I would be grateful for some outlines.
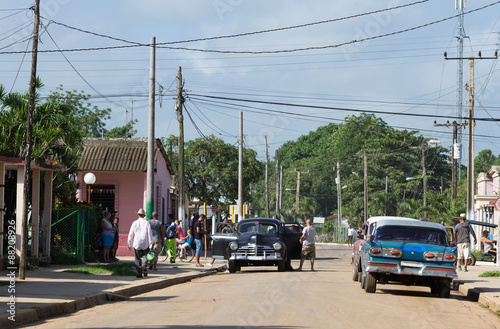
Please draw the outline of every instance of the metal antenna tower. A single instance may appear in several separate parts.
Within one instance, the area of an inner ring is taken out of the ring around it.
[[[457,117],[459,117],[457,136],[456,142],[459,148],[459,152],[454,153],[458,161],[458,179],[462,178],[461,177],[461,153],[463,121],[463,90],[464,86],[463,81],[463,64],[462,60],[458,60],[457,63]],[[457,41],[457,58],[463,58],[463,42],[466,37],[464,26],[464,12],[466,5],[466,0],[455,0],[455,7],[459,12],[459,19]]]

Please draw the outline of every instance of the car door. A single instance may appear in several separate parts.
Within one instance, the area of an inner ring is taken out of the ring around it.
[[[228,259],[229,257],[228,246],[230,242],[237,240],[238,234],[235,229],[233,223],[219,223],[217,227],[216,233],[212,236],[213,244],[212,253],[212,257],[218,259]]]
[[[300,224],[294,223],[284,223],[282,226],[283,234],[282,232],[283,241],[287,249],[287,259],[300,259],[301,255],[302,246],[299,240],[302,234],[302,228]]]

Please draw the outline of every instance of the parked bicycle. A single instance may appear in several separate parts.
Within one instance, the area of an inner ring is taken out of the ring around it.
[[[178,259],[179,259],[183,262],[190,262],[194,259],[195,253],[193,249],[189,246],[184,247],[184,252],[182,252],[181,246],[177,244],[176,254]],[[159,255],[159,256],[163,262],[167,261],[171,257],[170,253],[164,243]],[[180,256],[183,255],[183,257]]]

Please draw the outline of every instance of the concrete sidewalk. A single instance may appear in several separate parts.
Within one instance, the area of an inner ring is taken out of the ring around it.
[[[479,277],[480,274],[491,271],[500,271],[500,267],[496,267],[493,262],[477,261],[475,266],[468,266],[468,272],[461,271],[457,271],[458,277],[453,282],[453,287],[468,297],[468,299],[479,302],[483,306],[488,308],[497,314],[500,313],[500,277]]]
[[[213,274],[226,269],[224,261],[217,261],[212,269],[207,264],[212,258],[202,258],[203,267],[196,267],[194,262],[183,262],[177,261],[174,265],[167,262],[158,262],[158,271],[149,270],[147,277],[139,279],[133,276],[93,275],[62,272],[66,269],[94,264],[88,264],[72,266],[59,266],[55,265],[48,267],[26,272],[26,280],[21,281],[16,278],[14,288],[10,284],[9,271],[0,271],[0,328],[7,328],[88,308],[111,301],[124,300],[132,296],[192,280],[193,279]],[[120,257],[120,262],[128,262],[133,263],[133,257]],[[8,318],[15,313],[15,322]],[[14,302],[11,301],[11,296],[15,296]]]

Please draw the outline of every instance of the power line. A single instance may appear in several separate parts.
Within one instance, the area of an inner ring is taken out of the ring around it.
[[[396,115],[403,116],[420,117],[439,118],[454,119],[458,119],[458,117],[441,115],[433,115],[413,113],[395,112],[377,111],[373,110],[345,108],[324,106],[303,104],[298,104],[279,102],[266,101],[258,100],[242,99],[226,97],[217,96],[203,95],[194,94],[191,96],[200,97],[224,100],[234,101],[248,103],[253,103],[269,105],[274,105],[294,107],[308,108],[328,110],[345,111],[365,113],[384,114]],[[495,122],[500,121],[500,119],[492,118],[474,118],[474,120],[479,121],[490,121]],[[274,110],[274,112],[283,113],[288,113],[285,111],[280,111]],[[321,118],[325,118],[327,117],[316,116],[314,117]]]
[[[461,15],[454,15],[428,23],[405,29],[375,36],[364,38],[357,40],[357,39],[341,43],[330,45],[300,48],[277,50],[253,51],[241,51],[227,50],[205,49],[181,47],[161,46],[168,43],[158,43],[156,48],[160,48],[174,50],[181,50],[197,52],[203,52],[229,54],[266,54],[287,53],[335,48],[358,43],[386,37],[400,34],[416,30],[440,23],[456,18]],[[150,46],[147,44],[133,44],[129,45],[101,47],[77,48],[60,50],[39,50],[40,53],[63,52],[76,52],[85,51],[108,50],[130,48],[143,47]],[[498,4],[500,4],[500,1],[498,1],[479,8],[468,11],[463,13],[464,15],[476,12]],[[1,54],[15,54],[24,53],[21,51],[5,51],[0,53]]]
[[[430,0],[422,0],[411,3],[363,13],[344,17],[326,20],[303,24],[271,29],[235,34],[193,39],[160,43],[157,45],[165,45],[196,42],[225,39],[248,36],[266,33],[283,31],[288,30],[301,28],[346,20],[393,10],[399,9],[424,3]],[[140,43],[121,39],[106,35],[93,32],[70,26],[66,24],[50,20],[49,24],[53,23],[71,29],[101,37],[108,38],[114,40],[139,45],[143,45]]]

